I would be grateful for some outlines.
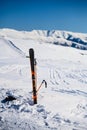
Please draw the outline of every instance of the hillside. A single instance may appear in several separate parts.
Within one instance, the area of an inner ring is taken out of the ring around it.
[[[43,31],[39,30],[39,31],[34,30],[30,32],[24,31],[20,31],[9,29],[0,29],[0,130],[58,130],[87,130],[87,59],[87,34],[76,33],[64,31]],[[38,87],[43,79],[47,81],[48,86],[46,89],[43,84],[43,86],[40,90],[38,94],[38,104],[33,105],[32,100],[32,83],[31,78],[30,63],[28,58],[25,57],[29,55],[29,49],[34,47],[35,54],[37,61],[37,85]],[[16,100],[5,102],[4,101],[5,98],[10,95],[15,96]]]

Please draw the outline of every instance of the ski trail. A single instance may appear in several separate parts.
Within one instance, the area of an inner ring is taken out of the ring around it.
[[[50,73],[49,71],[50,75],[50,82],[54,85],[59,85],[60,81],[61,81],[61,77],[58,71],[53,69],[50,69]]]
[[[0,53],[4,55],[3,50],[4,52],[5,50],[5,52],[7,55],[8,56],[18,57],[15,55],[18,55],[22,57],[26,57],[24,52],[19,48],[15,45],[14,44],[11,40],[8,40],[4,38],[0,38],[0,44],[2,48],[3,52],[2,50],[1,52],[3,53]],[[7,54],[7,52],[8,52],[8,53]]]
[[[16,46],[14,44],[12,41],[8,40],[8,45],[21,55],[23,57],[25,57],[26,56],[24,52]]]
[[[61,65],[60,68],[51,67],[49,71],[49,74],[50,82],[55,85],[64,84],[68,85],[71,84],[71,81],[76,82],[84,83],[86,87],[87,83],[87,69],[80,68],[79,69],[77,65],[76,68],[73,69],[73,66],[75,65],[72,65],[72,68],[67,68],[67,69],[62,67]],[[71,63],[73,64],[75,63]]]
[[[60,68],[54,69],[51,68],[49,72],[50,74],[49,73],[50,77],[50,82],[54,85],[68,84],[69,84],[66,80],[64,70],[63,72]]]

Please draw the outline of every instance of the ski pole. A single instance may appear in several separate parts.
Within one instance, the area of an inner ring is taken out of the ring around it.
[[[46,89],[47,87],[47,82],[44,80],[43,80],[37,90],[37,93],[39,91],[43,84],[44,82],[45,84]]]

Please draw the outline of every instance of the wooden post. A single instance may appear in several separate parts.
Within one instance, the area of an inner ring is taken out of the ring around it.
[[[35,68],[36,62],[34,56],[34,51],[31,47],[31,49],[29,49],[29,53],[30,59],[31,70],[32,82],[33,94],[33,98],[34,104],[37,104],[37,93],[36,86],[37,88],[36,81],[36,75]]]

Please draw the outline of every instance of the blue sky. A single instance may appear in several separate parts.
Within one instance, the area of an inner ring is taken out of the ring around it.
[[[0,28],[10,28],[20,30],[26,30],[26,31],[35,29],[38,30],[63,30],[77,32],[87,33],[87,0],[0,0]]]

